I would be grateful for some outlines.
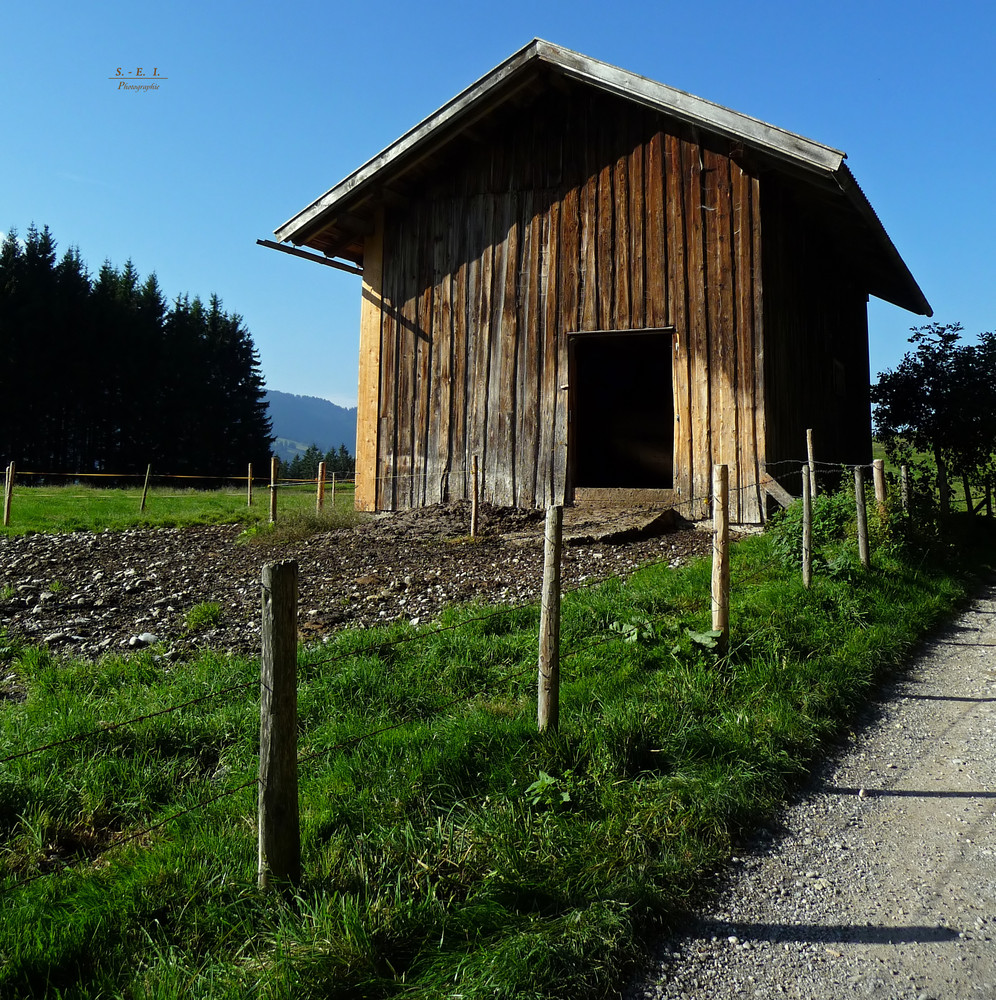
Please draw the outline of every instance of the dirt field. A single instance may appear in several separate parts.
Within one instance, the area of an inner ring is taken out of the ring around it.
[[[316,642],[343,626],[376,624],[398,620],[426,621],[451,602],[519,603],[537,598],[542,574],[542,512],[482,507],[479,540],[469,541],[469,506],[459,504],[378,516],[358,526],[287,545],[238,543],[240,527],[224,526],[134,530],[101,534],[37,535],[0,538],[0,626],[34,643],[89,657],[150,641],[149,636],[167,644],[173,655],[182,656],[198,645],[254,655],[259,653],[261,567],[265,561],[297,558],[300,572],[299,626],[303,640]],[[622,511],[609,518],[621,540],[565,544],[562,572],[565,586],[628,572],[649,561],[681,562],[710,550],[710,534],[687,525],[668,532],[645,516],[630,523]],[[191,632],[185,617],[190,609],[206,601],[222,605],[218,626]],[[602,533],[579,522],[572,533],[585,540]]]

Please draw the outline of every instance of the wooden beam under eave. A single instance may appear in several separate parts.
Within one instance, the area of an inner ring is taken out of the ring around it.
[[[378,497],[377,480],[380,346],[381,339],[383,253],[383,211],[377,211],[373,233],[365,239],[363,256],[364,262],[360,324],[360,341],[357,416],[355,506],[357,510],[372,511],[377,509]]]

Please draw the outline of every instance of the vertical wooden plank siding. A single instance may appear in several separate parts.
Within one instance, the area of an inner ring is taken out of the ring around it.
[[[384,271],[382,281],[385,292],[381,332],[380,393],[378,431],[378,462],[375,473],[377,509],[395,509],[396,504],[394,487],[397,450],[396,419],[399,347],[399,328],[397,306],[397,298],[400,285],[400,269],[396,264],[400,247],[396,239],[388,239],[386,231],[383,249]]]
[[[738,333],[736,408],[737,412],[737,457],[738,519],[755,522],[760,519],[760,490],[756,468],[752,468],[756,447],[754,423],[755,383],[753,368],[756,345],[753,288],[754,261],[752,228],[753,224],[751,179],[737,163],[731,163],[731,177],[733,212],[733,256],[738,265],[734,278]]]
[[[692,479],[690,500],[694,516],[703,517],[708,512],[711,487],[712,431],[710,417],[710,358],[703,225],[702,150],[698,143],[682,142],[682,178],[684,182],[686,271],[688,340],[690,385],[690,417],[693,461],[691,471]]]
[[[496,139],[464,150],[464,159],[436,172],[433,185],[385,218],[382,274],[376,276],[372,236],[364,288],[380,283],[377,299],[365,292],[361,337],[367,351],[365,400],[359,419],[376,446],[378,486],[372,501],[362,476],[357,501],[388,509],[469,496],[470,458],[479,456],[483,501],[528,506],[563,502],[568,487],[568,337],[577,332],[675,327],[671,382],[660,386],[674,403],[674,481],[687,515],[700,516],[707,507],[713,462],[729,464],[739,519],[760,517],[758,495],[745,488],[757,480],[757,422],[764,417],[763,375],[754,369],[761,350],[759,182],[722,151],[653,113],[598,93],[556,93],[538,99],[532,113],[505,125]],[[371,380],[369,369],[380,358],[380,378]],[[379,413],[372,437],[369,415]]]
[[[732,256],[731,235],[731,202],[729,158],[705,148],[701,154],[705,173],[704,193],[704,212],[707,285],[707,323],[709,331],[710,378],[712,390],[710,396],[710,420],[713,438],[712,456],[714,464],[728,465],[730,472],[731,502],[738,517],[739,477],[736,459],[737,426],[736,421],[736,358],[739,333],[734,312],[733,285],[737,268]]]
[[[381,335],[383,307],[382,290],[383,264],[383,212],[378,212],[374,233],[365,240],[360,326],[360,345],[357,413],[356,464],[357,476],[354,503],[358,510],[375,511],[377,503],[378,434],[380,383]]]
[[[680,138],[667,134],[665,141],[666,170],[664,179],[667,231],[668,324],[675,328],[675,353],[673,359],[675,410],[674,440],[675,444],[674,478],[675,488],[684,501],[679,507],[685,517],[697,516],[692,504],[694,493],[693,472],[694,464],[691,400],[691,342],[688,319],[687,243],[685,217],[684,177]]]

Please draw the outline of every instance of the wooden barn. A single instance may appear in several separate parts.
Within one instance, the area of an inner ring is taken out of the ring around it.
[[[764,480],[805,455],[805,429],[812,428],[821,461],[866,462],[871,456],[867,306],[869,293],[918,314],[931,315],[929,304],[837,150],[542,40],[534,40],[275,230],[282,248],[362,275],[356,495],[360,509],[396,509],[470,497],[472,461],[477,458],[482,499],[501,505],[544,506],[622,490],[633,499],[672,501],[690,517],[705,513],[714,462],[730,468],[731,518],[740,522],[761,522],[767,507]]]

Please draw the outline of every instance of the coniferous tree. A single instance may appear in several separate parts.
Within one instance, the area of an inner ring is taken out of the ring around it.
[[[150,461],[161,474],[182,473],[214,476],[243,474],[247,460],[262,466],[269,457],[272,438],[258,356],[241,316],[225,313],[216,295],[206,309],[200,299],[178,296],[170,308],[154,274],[143,281],[130,259],[120,272],[106,260],[95,278],[91,278],[77,249],[71,247],[57,263],[55,242],[48,229],[31,226],[22,242],[13,231],[0,243],[0,396],[5,402],[5,419],[0,422],[0,457],[47,472],[141,472]]]

